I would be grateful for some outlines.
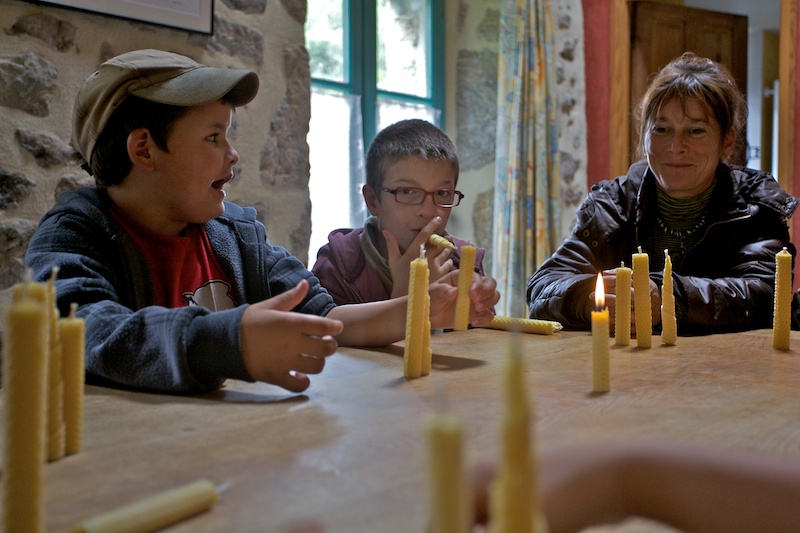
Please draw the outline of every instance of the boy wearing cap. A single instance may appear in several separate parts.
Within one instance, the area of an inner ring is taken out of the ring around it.
[[[44,216],[27,250],[26,261],[37,280],[47,280],[53,267],[58,267],[57,302],[63,316],[73,301],[79,304],[78,315],[86,319],[86,369],[88,377],[132,387],[188,393],[204,392],[219,387],[226,378],[269,382],[299,393],[310,385],[307,374],[319,373],[339,343],[353,345],[383,345],[404,338],[406,301],[337,307],[315,277],[285,249],[270,244],[254,210],[224,201],[224,185],[231,179],[238,156],[227,137],[234,108],[249,103],[259,90],[257,74],[242,70],[209,68],[181,55],[154,50],[138,50],[110,59],[85,81],[75,101],[72,143],[99,186],[62,194],[56,206]],[[456,277],[431,286],[431,323],[444,327],[452,323]],[[488,322],[498,297],[493,281],[481,279],[472,285],[473,321],[477,326]]]

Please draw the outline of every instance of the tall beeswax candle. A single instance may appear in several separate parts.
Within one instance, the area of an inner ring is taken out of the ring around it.
[[[628,266],[626,268],[623,261],[620,266],[616,270],[615,336],[615,344],[619,346],[628,346],[630,343],[630,330],[631,323],[630,319],[631,305],[631,277],[632,271]]]
[[[776,254],[776,266],[774,296],[773,339],[773,348],[781,350],[790,350],[791,311],[792,291],[792,257],[785,247]]]
[[[531,425],[533,414],[525,384],[525,370],[516,337],[511,339],[505,363],[504,380],[505,411],[501,431],[501,454],[497,476],[490,489],[490,503],[491,529],[493,533],[543,533],[543,522],[540,507],[538,485],[538,468],[535,441]]]
[[[47,284],[47,304],[50,315],[50,326],[51,330],[48,363],[48,461],[55,461],[65,457],[64,391],[62,346],[58,328],[59,312],[56,306],[56,299],[55,280],[59,271],[58,267],[54,267]]]
[[[3,384],[2,391],[5,407],[5,416],[3,420],[3,461],[2,470],[3,516],[3,532],[45,532],[45,471],[46,453],[47,361],[50,330],[49,311],[43,302],[31,297],[25,286],[30,288],[40,285],[28,282],[19,285],[15,292],[14,302],[4,312],[3,373]]]
[[[62,349],[63,361],[64,395],[65,449],[67,455],[78,453],[82,445],[83,410],[84,390],[85,327],[84,320],[75,316],[77,304],[73,303],[68,317],[59,320],[59,327]]]
[[[429,272],[423,246],[420,246],[420,257],[411,261],[410,268],[406,323],[406,331],[404,351],[404,375],[406,379],[413,379],[422,376],[422,359],[423,355],[429,347],[430,329],[428,312],[426,312],[426,301],[429,297],[428,289],[429,281]]]
[[[608,392],[610,388],[609,319],[609,311],[605,304],[605,296],[602,275],[598,273],[596,285],[595,310],[591,314],[593,357],[593,392]]]
[[[147,497],[107,513],[91,518],[72,527],[70,533],[149,533],[163,528],[211,508],[216,503],[218,496],[215,486],[209,480],[199,480],[194,482]]]
[[[454,323],[454,330],[459,331],[467,331],[469,323],[469,312],[470,306],[469,289],[471,285],[474,271],[476,252],[476,248],[470,245],[466,245],[461,247],[461,254],[458,279],[458,292]]]
[[[428,466],[430,485],[431,522],[428,531],[432,533],[466,533],[470,531],[466,488],[462,465],[462,446],[463,424],[459,418],[449,413],[436,413],[430,415],[424,420],[424,424],[428,447]]]
[[[677,327],[675,309],[675,299],[673,291],[672,268],[671,258],[667,249],[665,249],[665,263],[663,273],[662,296],[661,314],[662,336],[662,343],[668,345],[675,345],[677,338]]]
[[[652,341],[652,305],[650,297],[649,258],[648,254],[641,251],[641,247],[639,247],[639,253],[633,253],[632,260],[633,269],[634,305],[636,330],[637,344],[638,348],[650,348]]]

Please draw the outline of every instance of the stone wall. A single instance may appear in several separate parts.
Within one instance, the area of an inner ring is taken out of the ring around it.
[[[303,29],[306,13],[306,0],[217,0],[214,4],[214,32],[212,36],[102,15],[15,0],[0,0],[0,115],[4,126],[0,132],[0,307],[9,301],[9,287],[23,277],[23,254],[39,220],[62,191],[94,181],[73,162],[69,143],[73,99],[82,81],[109,57],[138,48],[157,48],[187,55],[202,63],[219,67],[245,68],[259,73],[262,88],[254,101],[237,111],[233,142],[241,158],[233,180],[228,186],[228,200],[256,207],[273,243],[283,245],[305,262],[310,234],[309,168],[306,138],[310,113],[310,81]]]

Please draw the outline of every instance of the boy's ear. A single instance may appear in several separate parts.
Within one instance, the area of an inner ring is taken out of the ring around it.
[[[371,215],[375,216],[378,212],[378,205],[379,201],[377,196],[377,192],[372,186],[368,185],[364,185],[362,188],[362,194],[365,200],[368,209]]]
[[[153,171],[155,167],[152,150],[153,141],[148,128],[137,128],[128,135],[126,147],[128,155],[134,166],[138,167],[146,171]]]

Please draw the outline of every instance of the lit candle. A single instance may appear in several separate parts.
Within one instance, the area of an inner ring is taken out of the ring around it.
[[[47,364],[50,331],[49,310],[43,302],[31,296],[31,289],[38,286],[42,290],[41,284],[28,282],[15,286],[14,302],[3,312],[5,321],[2,364],[3,368],[3,384],[2,391],[5,407],[5,415],[3,419],[3,463],[2,467],[3,509],[3,532],[29,532],[45,531],[45,472],[46,452]]]
[[[68,317],[59,320],[59,328],[61,340],[63,361],[64,395],[65,451],[67,455],[78,453],[82,445],[84,385],[85,372],[84,368],[85,328],[84,320],[75,316],[77,304],[73,303]]]
[[[650,348],[652,341],[652,305],[650,295],[649,260],[648,254],[641,251],[641,247],[639,247],[639,253],[633,253],[632,260],[633,269],[632,273],[634,292],[634,305],[636,328],[637,346],[640,348]]]
[[[491,531],[496,533],[543,532],[544,521],[540,509],[538,483],[538,467],[535,442],[531,425],[533,414],[533,407],[529,403],[528,395],[525,385],[525,373],[522,358],[516,336],[510,340],[510,348],[507,353],[504,372],[505,415],[502,422],[501,435],[501,455],[499,463],[498,475],[490,488],[490,501]]]
[[[476,248],[470,245],[464,245],[460,251],[460,262],[458,280],[458,291],[454,323],[454,330],[459,331],[464,331],[468,329],[469,321],[469,312],[470,306],[469,289],[472,282],[475,262]]]
[[[595,309],[591,314],[593,357],[593,392],[608,392],[610,388],[609,320],[609,312],[605,304],[605,294],[602,275],[598,272],[595,295]]]
[[[147,533],[161,529],[211,508],[216,503],[218,496],[216,488],[209,480],[199,480],[137,501],[109,512],[86,520],[72,527],[71,533]]]
[[[494,316],[486,328],[527,333],[549,335],[562,330],[562,323],[555,321],[502,316]]]
[[[431,523],[429,533],[466,533],[470,531],[466,489],[462,465],[462,443],[463,425],[460,419],[451,413],[441,412],[426,416],[424,423],[428,446],[428,466],[430,487]]]
[[[663,273],[662,296],[661,314],[662,336],[662,343],[668,345],[675,345],[677,338],[677,327],[675,309],[675,299],[673,291],[672,268],[671,258],[667,249],[664,249],[665,261]]]
[[[422,356],[429,347],[430,330],[429,321],[429,312],[426,314],[426,300],[429,300],[428,286],[429,278],[429,273],[423,245],[420,245],[420,257],[411,261],[410,268],[406,323],[406,331],[404,351],[404,375],[407,380],[421,377],[423,368]]]
[[[630,343],[630,325],[631,295],[630,291],[631,287],[631,276],[632,272],[630,268],[625,266],[623,261],[620,267],[616,267],[616,292],[615,315],[615,344],[619,346],[628,346]]]
[[[792,257],[785,247],[776,254],[776,266],[774,296],[773,331],[773,348],[781,350],[790,350],[790,344],[792,285]]]

